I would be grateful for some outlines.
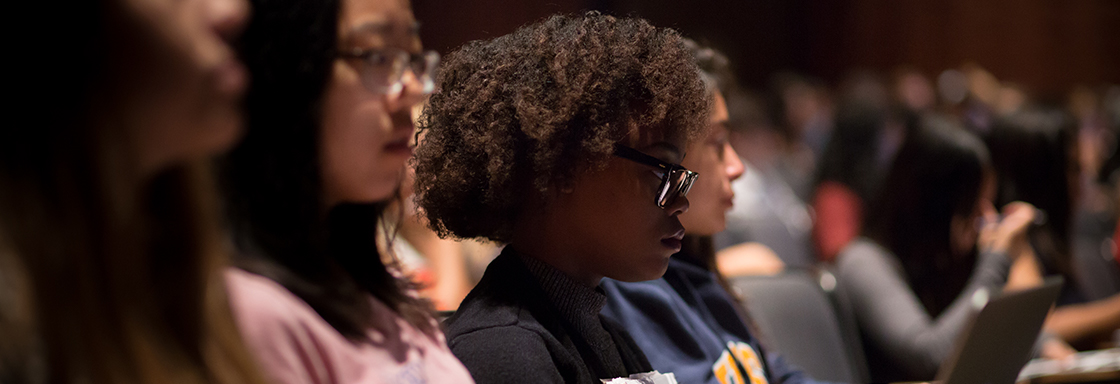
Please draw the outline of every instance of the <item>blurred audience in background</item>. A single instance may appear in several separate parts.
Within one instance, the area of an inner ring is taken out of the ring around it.
[[[771,82],[772,98],[778,102],[780,127],[785,139],[782,153],[777,168],[801,200],[808,200],[812,192],[812,180],[817,167],[823,156],[833,130],[833,97],[826,84],[817,79],[789,72],[775,74]]]
[[[1074,253],[1072,240],[1074,220],[1081,196],[1082,180],[1075,120],[1071,116],[1056,109],[1027,108],[996,119],[987,138],[998,183],[997,203],[1002,204],[1014,201],[1023,201],[1034,205],[1042,215],[1030,229],[1028,235],[1035,257],[1018,259],[1012,269],[1012,274],[1019,274],[1031,285],[1041,284],[1042,277],[1063,276],[1065,284],[1055,310],[1047,321],[1046,329],[1073,345],[1093,350],[1104,342],[1111,342],[1114,330],[1120,327],[1120,294],[1114,293],[1108,298],[1092,298],[1086,293],[1087,289],[1101,290],[1100,286],[1112,283],[1106,279],[1101,279],[1088,269],[1108,270],[1108,259],[1097,257],[1094,253]],[[1086,260],[1078,260],[1079,256],[1088,256]]]
[[[852,301],[852,310],[862,335],[873,382],[931,380],[944,359],[951,353],[954,341],[967,325],[971,311],[971,295],[977,291],[999,292],[1007,283],[1012,262],[1030,254],[1025,232],[1035,215],[1035,208],[1019,201],[1004,208],[1002,220],[992,206],[996,185],[988,153],[981,140],[950,121],[931,117],[923,120],[915,131],[908,135],[886,178],[864,232],[866,236],[850,243],[838,254],[836,263],[838,286]]]
[[[894,155],[914,120],[891,99],[885,82],[872,73],[857,73],[850,76],[843,85],[834,121],[834,128],[816,173],[816,182],[812,200],[812,208],[817,215],[813,230],[815,249],[820,260],[832,261],[840,249],[860,233],[869,204],[877,195],[879,186]]]
[[[882,215],[887,194],[879,188],[899,188],[898,182],[884,180],[900,152],[900,146],[917,129],[918,121],[940,120],[942,125],[956,125],[941,131],[968,130],[992,145],[993,172],[1000,172],[999,194],[990,197],[1001,206],[1020,200],[1040,205],[1038,221],[1044,224],[1030,228],[1030,257],[1018,257],[1008,288],[1036,284],[1043,276],[1058,274],[1068,278],[1061,302],[1074,305],[1060,308],[1047,322],[1042,354],[1059,357],[1070,352],[1063,340],[1082,350],[1109,347],[1120,324],[1116,295],[1120,290],[1120,257],[1116,256],[1114,231],[1117,212],[1115,166],[1108,167],[1108,158],[1116,159],[1118,87],[1079,87],[1071,91],[1064,112],[1049,108],[1049,115],[1072,114],[1076,119],[1066,118],[1065,129],[1020,128],[1038,137],[1033,151],[1024,139],[1008,144],[1008,124],[1033,112],[1040,103],[1020,85],[1003,82],[973,62],[942,72],[936,86],[919,72],[906,67],[896,71],[890,88],[873,73],[856,73],[838,87],[830,137],[816,169],[818,182],[810,210],[788,209],[789,214],[765,220],[771,229],[807,213],[813,226],[812,257],[807,263],[802,253],[810,239],[786,224],[763,238],[756,237],[763,225],[749,222],[783,206],[804,207],[804,203],[789,197],[797,193],[776,194],[787,198],[763,200],[749,188],[737,189],[737,202],[751,196],[756,204],[744,203],[729,213],[728,229],[714,236],[721,251],[754,246],[753,241],[775,245],[768,248],[791,269],[830,267],[836,252],[858,234],[880,232],[866,228],[877,220],[867,215]],[[923,281],[937,281],[934,291],[919,294],[928,324],[943,331],[959,327],[960,316],[938,317],[955,298],[964,296],[982,267],[967,258],[952,258],[930,265],[932,269],[915,267],[907,270],[940,270],[907,277],[902,287],[922,291]],[[925,375],[906,375],[923,370],[885,358],[907,356],[879,346],[867,348],[873,378],[926,379],[942,359],[926,354]],[[735,186],[751,180],[755,190],[762,190],[760,178],[752,180],[752,162],[762,163],[777,145],[767,145],[763,129],[771,120],[756,118],[751,142],[739,144],[748,170]],[[1003,169],[1013,166],[1024,184],[1036,187],[1015,187]],[[776,172],[769,186],[797,184],[784,173]],[[842,287],[868,279],[844,277],[842,260],[838,277]],[[1042,188],[1046,201],[1019,188]],[[881,320],[898,321],[905,318],[893,310]],[[921,248],[916,239],[899,241],[900,246]],[[875,333],[864,332],[865,343],[874,344]],[[950,345],[951,337],[923,354]],[[884,324],[859,325],[882,332]],[[915,208],[902,216],[919,217],[921,212]],[[741,110],[760,110],[758,101]],[[776,239],[791,240],[794,246],[782,246]],[[737,111],[729,96],[729,110],[734,117]],[[870,304],[886,302],[872,297]]]
[[[808,206],[797,194],[780,169],[788,143],[777,122],[767,101],[757,93],[748,92],[733,82],[720,81],[720,90],[724,93],[728,114],[728,142],[741,157],[744,169],[742,176],[732,182],[731,186],[734,192],[733,207],[726,215],[727,229],[712,236],[714,245],[721,255],[723,273],[730,276],[745,274],[772,274],[780,272],[786,265],[804,269],[815,262],[815,253],[810,247],[809,235],[813,220]],[[727,76],[716,72],[717,79]],[[755,255],[741,257],[736,254]]]

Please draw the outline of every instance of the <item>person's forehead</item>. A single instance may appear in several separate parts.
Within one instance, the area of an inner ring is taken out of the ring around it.
[[[710,119],[713,122],[720,123],[729,121],[729,112],[724,98],[718,90],[713,93],[712,101],[713,101]]]
[[[366,36],[385,36],[401,34],[416,35],[419,31],[419,23],[415,20],[407,1],[399,0],[346,0],[343,4],[342,18],[339,27],[341,33],[345,36],[361,37]]]

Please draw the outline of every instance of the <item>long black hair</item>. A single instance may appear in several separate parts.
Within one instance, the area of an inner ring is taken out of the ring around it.
[[[990,168],[989,154],[981,140],[949,120],[937,117],[925,117],[917,129],[906,138],[894,161],[870,216],[865,234],[889,250],[901,261],[912,288],[930,314],[937,315],[954,300],[966,284],[976,260],[974,251],[965,255],[954,255],[951,240],[951,224],[954,217],[969,217],[977,206],[984,179]]]
[[[253,83],[247,97],[247,133],[242,143],[223,161],[222,174],[232,230],[242,255],[237,262],[242,268],[266,276],[279,283],[307,303],[326,321],[349,339],[363,339],[372,319],[372,306],[366,295],[371,294],[421,330],[433,330],[425,303],[408,294],[411,283],[395,277],[381,260],[376,242],[376,227],[386,204],[341,204],[325,211],[319,147],[322,103],[336,57],[340,2],[336,0],[254,0],[252,20],[243,36],[240,53],[253,75]]]
[[[1029,236],[1031,242],[1047,271],[1067,276],[1067,282],[1073,282],[1073,269],[1071,265],[1071,240],[1072,214],[1079,174],[1074,137],[1076,124],[1072,117],[1057,109],[1030,108],[996,120],[993,124],[987,140],[998,182],[997,205],[1002,205],[1014,201],[1025,201],[1046,213],[1046,221],[1039,226],[1032,227]]]

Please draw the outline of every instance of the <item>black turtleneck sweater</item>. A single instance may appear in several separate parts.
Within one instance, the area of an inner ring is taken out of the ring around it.
[[[448,343],[452,351],[464,364],[478,383],[600,383],[599,379],[609,379],[652,370],[647,359],[627,333],[614,323],[600,316],[599,312],[606,303],[606,297],[601,290],[577,282],[548,264],[517,254],[508,246],[488,267],[482,279],[461,304],[458,311],[446,321]]]

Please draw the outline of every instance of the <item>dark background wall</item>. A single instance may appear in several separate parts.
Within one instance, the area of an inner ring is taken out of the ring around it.
[[[596,9],[617,15],[641,16],[657,25],[676,28],[687,36],[708,42],[729,54],[742,80],[750,86],[765,86],[773,72],[790,69],[834,82],[853,69],[868,69],[888,72],[902,65],[914,67],[933,77],[943,70],[972,61],[986,68],[1002,80],[1017,82],[1037,94],[1060,94],[1078,84],[1120,83],[1120,1],[1110,0],[722,0],[412,0],[417,18],[425,25],[422,36],[426,45],[445,54],[467,41],[498,36],[552,14]]]

